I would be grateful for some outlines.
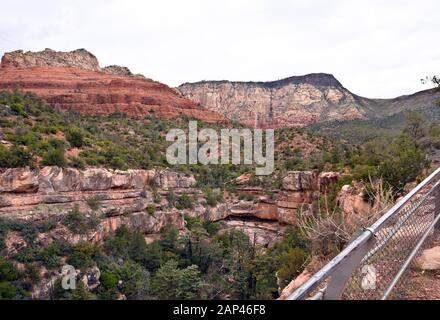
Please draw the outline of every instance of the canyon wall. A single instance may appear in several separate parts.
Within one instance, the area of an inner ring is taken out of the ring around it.
[[[177,88],[184,96],[213,111],[218,112],[231,119],[255,127],[303,126],[322,121],[364,119],[368,117],[358,103],[355,96],[343,87],[333,76],[325,74],[314,74],[302,77],[296,77],[274,82],[237,82],[221,81],[190,83],[184,84]]]
[[[339,175],[335,173],[297,172],[289,172],[283,180],[283,188],[270,198],[263,189],[242,185],[238,187],[237,192],[255,195],[252,200],[243,200],[234,195],[225,194],[225,201],[212,207],[206,204],[205,195],[197,188],[194,177],[170,171],[140,170],[123,171],[91,168],[83,170],[54,167],[45,167],[40,170],[32,170],[28,168],[7,169],[0,174],[0,217],[35,222],[41,222],[53,219],[60,222],[76,206],[83,215],[97,214],[100,222],[98,228],[92,233],[80,236],[72,234],[62,223],[40,240],[61,239],[74,243],[82,241],[96,241],[113,232],[119,226],[123,224],[136,228],[143,232],[147,239],[156,239],[163,227],[170,224],[184,232],[185,228],[185,215],[216,222],[222,220],[224,229],[238,229],[244,231],[254,243],[269,246],[280,240],[287,225],[295,225],[298,212],[310,212],[312,203],[317,197],[321,189],[337,181]],[[194,209],[179,210],[169,205],[167,196],[172,193],[178,196],[185,194],[193,197],[197,200]],[[89,204],[90,199],[99,199],[99,208],[92,209]],[[150,190],[157,190],[161,201],[154,201],[154,193]],[[149,212],[148,206],[154,206],[154,213]]]

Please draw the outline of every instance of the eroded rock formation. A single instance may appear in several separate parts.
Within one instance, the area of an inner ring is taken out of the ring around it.
[[[51,219],[60,220],[76,207],[85,215],[97,214],[100,220],[97,230],[87,235],[74,235],[62,224],[47,234],[39,237],[37,241],[46,244],[53,239],[63,239],[75,243],[82,241],[97,241],[116,230],[122,224],[131,226],[141,231],[149,238],[154,238],[164,226],[171,224],[184,232],[186,215],[216,222],[222,221],[226,229],[239,229],[248,234],[251,240],[263,245],[271,245],[282,239],[286,225],[295,225],[298,212],[310,210],[312,203],[324,182],[320,180],[320,175],[315,172],[289,172],[284,179],[285,187],[272,197],[267,196],[264,190],[243,185],[239,188],[240,192],[249,193],[255,196],[254,200],[242,200],[233,195],[225,196],[225,201],[212,207],[207,205],[203,192],[196,188],[196,181],[194,177],[171,171],[139,170],[122,171],[96,168],[81,170],[71,168],[45,167],[40,170],[32,170],[28,168],[20,168],[8,169],[0,173],[0,217],[36,222]],[[197,199],[194,209],[177,210],[168,204],[167,196],[171,193],[178,195],[187,194]],[[90,199],[98,199],[100,204],[98,209],[92,209],[89,204]],[[151,190],[155,190],[161,197],[161,201],[157,203]],[[147,206],[155,206],[154,214],[148,213]],[[27,245],[21,241],[12,241],[21,247]],[[10,246],[11,255],[16,250],[15,246]]]
[[[163,84],[137,75],[133,75],[128,68],[118,66],[100,67],[97,58],[86,50],[81,49],[70,52],[61,52],[48,49],[40,52],[30,52],[16,51],[7,53],[3,56],[0,68],[0,90],[17,90],[33,92],[53,105],[65,109],[71,109],[86,115],[106,115],[117,112],[140,117],[150,114],[160,117],[178,117],[182,114],[209,122],[217,122],[224,121],[223,117],[216,113],[199,107],[193,102],[183,97],[174,90]]]
[[[367,117],[357,101],[356,97],[343,87],[332,75],[322,74],[312,74],[301,77],[295,77],[273,82],[244,82],[212,81],[184,84],[177,88],[184,96],[211,110],[216,111],[231,119],[256,127],[304,126],[321,121],[332,120],[344,120],[363,119]]]

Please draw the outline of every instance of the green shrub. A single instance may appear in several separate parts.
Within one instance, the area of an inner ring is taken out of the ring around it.
[[[364,201],[369,203],[372,204],[374,203],[375,197],[375,191],[371,183],[369,182],[365,184],[365,188],[362,195]]]
[[[86,166],[86,165],[85,161],[81,158],[77,157],[69,157],[68,160],[69,160],[68,164],[69,166],[77,169],[84,170]]]
[[[75,127],[74,127],[69,129],[66,135],[66,138],[72,147],[76,148],[80,148],[84,146],[84,135],[82,131],[79,128]]]
[[[68,256],[67,263],[84,272],[87,268],[93,267],[97,264],[94,260],[94,257],[99,254],[99,248],[94,244],[79,244],[73,248],[72,253]]]
[[[2,257],[0,257],[0,281],[14,281],[18,279],[19,278],[19,274],[18,272],[12,263],[6,260]]]
[[[211,190],[213,189],[207,188],[206,187],[204,194],[205,192],[205,196],[206,202],[209,206],[214,207],[219,203],[217,202],[223,202],[223,197],[220,193],[216,193]]]
[[[280,268],[277,273],[282,289],[286,286],[301,273],[304,268],[304,265],[307,259],[307,254],[303,249],[297,248],[291,248],[288,252]]]
[[[156,211],[156,207],[154,205],[150,204],[148,205],[146,210],[149,215],[154,215]]]
[[[64,219],[63,224],[67,226],[72,233],[77,234],[86,234],[91,231],[95,230],[99,223],[99,218],[93,215],[87,218],[84,214],[79,211],[79,207],[78,204],[75,208],[70,211]]]
[[[161,203],[162,199],[160,195],[156,189],[154,189],[153,192],[153,199],[154,203],[159,204]]]
[[[180,210],[187,209],[193,209],[194,207],[193,199],[192,199],[186,194],[184,194],[180,196],[175,203],[175,205],[176,209]]]
[[[352,171],[352,175],[354,179],[360,181],[369,182],[371,178],[375,178],[377,175],[377,169],[375,166],[365,165],[357,165]]]
[[[17,294],[17,289],[11,284],[7,282],[0,282],[0,300],[9,300],[14,299],[14,298]]]
[[[202,286],[201,276],[197,266],[193,265],[183,269],[179,269],[176,261],[169,261],[160,268],[156,273],[152,283],[152,289],[154,294],[160,299],[194,299],[199,297],[199,291]]]
[[[19,115],[23,116],[27,116],[27,115],[24,109],[24,105],[19,103],[14,103],[10,106],[12,111]]]
[[[118,277],[114,273],[108,272],[103,272],[101,275],[100,281],[104,288],[109,289],[117,288],[116,287],[119,281]]]
[[[59,256],[61,255],[62,251],[60,246],[57,242],[53,242],[46,247],[42,249],[38,255],[38,258],[47,268],[52,269],[58,268],[60,265],[60,260]]]
[[[0,144],[0,167],[5,168],[25,167],[32,165],[32,161],[33,157],[29,151],[23,147],[19,146],[13,146],[10,151],[7,148]]]
[[[101,207],[102,201],[102,197],[98,196],[92,196],[86,200],[87,205],[93,210],[95,211],[99,209]]]
[[[66,162],[64,153],[64,149],[60,148],[56,149],[53,149],[46,152],[42,159],[41,164],[48,166],[55,166],[64,167],[66,166]]]

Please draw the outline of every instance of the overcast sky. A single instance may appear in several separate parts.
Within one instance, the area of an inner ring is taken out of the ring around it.
[[[186,82],[209,80],[267,81],[316,72],[333,73],[351,92],[373,98],[384,98],[413,93],[428,88],[420,82],[421,77],[440,73],[440,1],[436,0],[358,0],[354,1],[346,0],[166,0],[155,1],[115,0],[76,0],[72,1],[54,0],[2,0],[0,14],[0,53],[20,49],[36,51],[48,48],[65,51],[84,47],[97,56],[102,66],[112,64],[125,65],[135,72],[173,86]]]

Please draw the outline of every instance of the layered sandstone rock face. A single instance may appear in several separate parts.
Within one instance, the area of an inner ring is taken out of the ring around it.
[[[28,52],[18,51],[7,53],[3,56],[0,68],[0,90],[17,90],[33,92],[53,105],[65,109],[71,109],[86,115],[106,115],[117,112],[139,117],[151,114],[161,117],[177,117],[185,115],[209,122],[225,121],[223,117],[214,112],[200,108],[193,102],[183,97],[174,90],[161,83],[150,80],[138,75],[133,75],[128,68],[117,66],[112,66],[101,68],[95,56],[83,49],[76,50],[71,52],[59,52],[47,49],[41,52]]]
[[[231,82],[227,81],[188,83],[177,88],[184,96],[213,111],[218,112],[229,118],[254,127],[268,127],[301,126],[309,125],[317,122],[341,120],[366,119],[366,114],[357,98],[342,86],[333,76],[325,74],[312,74],[301,77],[295,77],[273,82]]]
[[[307,212],[323,185],[329,183],[323,176],[328,177],[330,173],[319,174],[315,172],[289,172],[283,180],[284,187],[276,192],[273,198],[266,195],[263,189],[241,185],[237,191],[255,195],[254,201],[242,200],[233,195],[226,196],[224,202],[212,207],[207,205],[203,192],[196,188],[196,181],[194,177],[171,171],[139,170],[124,171],[95,168],[80,170],[71,168],[45,167],[39,170],[24,168],[7,169],[0,173],[0,217],[37,222],[52,219],[60,221],[76,206],[81,213],[86,215],[97,214],[100,220],[99,227],[92,233],[85,235],[74,235],[61,223],[47,234],[36,239],[45,245],[55,238],[75,243],[86,241],[97,241],[110,234],[123,224],[134,227],[144,233],[148,241],[156,239],[163,227],[170,224],[185,232],[185,215],[216,222],[223,221],[224,230],[237,229],[247,233],[253,243],[270,246],[281,240],[287,225],[295,225],[299,211]],[[177,210],[168,204],[167,197],[170,193],[177,195],[187,194],[197,199],[194,209]],[[11,233],[8,251],[11,255],[18,250],[14,244],[20,247],[27,245]],[[99,199],[99,209],[92,209],[89,204],[90,199]],[[161,198],[160,203],[155,202],[152,189],[156,189]],[[148,206],[155,206],[154,215],[147,211]],[[247,180],[242,177],[238,181]]]

